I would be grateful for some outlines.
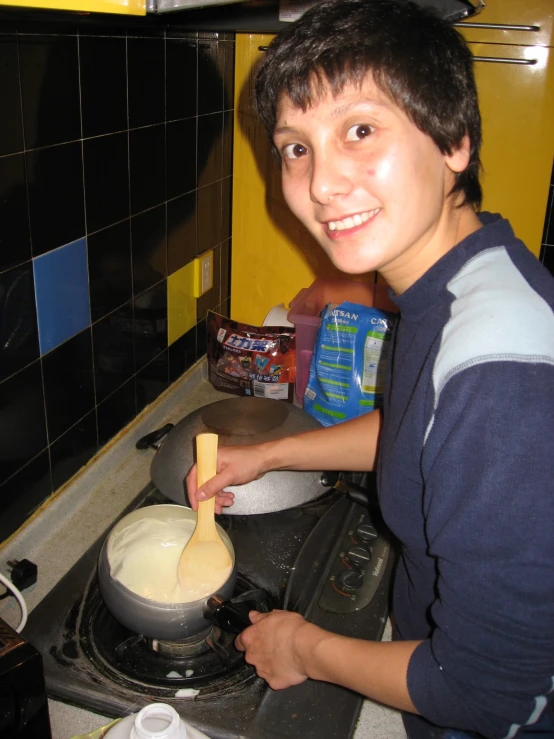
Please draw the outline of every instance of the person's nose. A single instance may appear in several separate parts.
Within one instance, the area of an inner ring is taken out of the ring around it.
[[[328,204],[335,198],[346,195],[352,190],[351,168],[345,157],[335,150],[327,150],[316,153],[313,158],[310,188],[310,194],[313,201],[322,204]]]

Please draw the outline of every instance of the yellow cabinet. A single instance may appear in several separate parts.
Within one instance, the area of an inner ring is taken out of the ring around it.
[[[69,11],[83,11],[130,15],[146,15],[146,0],[10,0],[7,2],[0,0],[0,5],[6,5],[14,7],[26,7],[44,9],[53,9]]]
[[[554,11],[554,0],[485,0],[486,6],[479,14],[457,24],[458,28],[463,28],[463,34],[467,40],[485,43],[492,43],[524,45],[553,45]]]
[[[475,68],[483,123],[482,178],[484,197],[483,206],[485,210],[501,213],[510,220],[515,232],[535,255],[539,255],[547,205],[554,152],[554,49],[550,47],[471,43],[470,47],[476,59]]]

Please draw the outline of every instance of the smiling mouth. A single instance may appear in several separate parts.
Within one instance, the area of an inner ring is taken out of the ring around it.
[[[350,229],[361,225],[377,214],[380,210],[380,207],[372,210],[349,216],[341,220],[330,221],[326,224],[330,232],[331,231],[340,231]]]

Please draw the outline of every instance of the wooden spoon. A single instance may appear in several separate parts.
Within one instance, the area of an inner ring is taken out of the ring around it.
[[[230,555],[216,528],[215,519],[215,496],[207,500],[199,502],[196,526],[192,536],[183,550],[178,567],[178,579],[180,587],[186,591],[202,591],[205,585],[208,590],[205,595],[209,595],[226,581],[225,573],[230,574],[232,563]],[[218,435],[204,432],[196,437],[197,461],[197,482],[199,487],[217,474],[217,459]]]

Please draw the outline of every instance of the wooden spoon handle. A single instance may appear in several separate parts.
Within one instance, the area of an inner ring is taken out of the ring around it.
[[[217,471],[218,434],[204,433],[196,436],[197,464],[197,483],[198,487],[216,475]],[[198,538],[203,539],[210,538],[209,533],[215,529],[215,496],[207,500],[199,502],[198,512],[197,533]]]

